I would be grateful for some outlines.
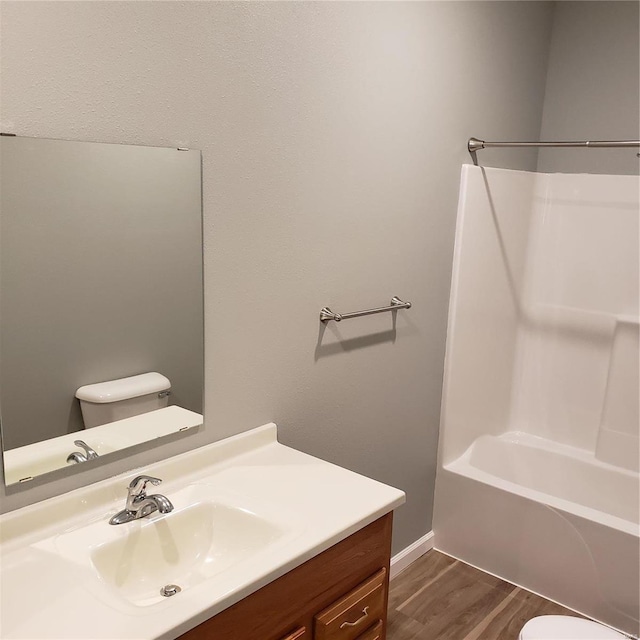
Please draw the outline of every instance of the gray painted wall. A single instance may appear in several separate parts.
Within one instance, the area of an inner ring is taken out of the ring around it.
[[[563,1],[557,3],[555,10],[541,133],[541,140],[597,140],[640,139],[640,2],[577,2]],[[638,173],[637,149],[619,150],[550,149],[540,151],[538,169],[545,172],[576,172],[633,175]]]
[[[158,370],[172,381],[172,403],[200,413],[202,409],[203,357],[200,154],[170,149],[4,137],[0,139],[2,179],[1,200],[2,221],[1,270],[2,311],[0,327],[0,376],[3,448],[10,449],[84,429],[76,390],[79,386]]]
[[[396,513],[394,550],[403,548],[430,530],[453,240],[461,164],[470,161],[465,146],[469,135],[491,138],[537,138],[539,131],[553,6],[545,2],[366,2],[286,3],[180,2],[2,3],[2,129],[28,135],[201,148],[204,168],[205,323],[205,428],[198,434],[50,484],[13,491],[2,501],[5,510],[275,420],[282,442],[406,490],[409,501]],[[384,304],[395,294],[414,302],[411,311],[398,313],[396,325],[388,314],[321,327],[317,315],[324,304],[342,312]],[[519,150],[485,154],[486,163],[516,168],[535,169],[537,154]]]

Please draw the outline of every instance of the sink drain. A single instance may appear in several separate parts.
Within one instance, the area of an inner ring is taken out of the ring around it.
[[[160,594],[165,597],[170,597],[177,594],[181,591],[181,587],[177,585],[173,584],[168,584],[160,589]]]

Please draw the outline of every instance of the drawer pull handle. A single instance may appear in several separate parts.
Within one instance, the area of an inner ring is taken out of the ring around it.
[[[369,606],[367,606],[362,611],[363,615],[354,622],[344,622],[340,625],[340,629],[344,628],[345,627],[352,627],[356,626],[368,617],[368,614]]]

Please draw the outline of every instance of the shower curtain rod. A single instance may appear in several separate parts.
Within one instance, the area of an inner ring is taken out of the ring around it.
[[[600,148],[625,148],[640,147],[640,140],[599,141],[550,141],[546,142],[542,141],[510,142],[486,142],[473,137],[468,140],[468,150],[472,154],[480,150],[493,147],[577,147]]]

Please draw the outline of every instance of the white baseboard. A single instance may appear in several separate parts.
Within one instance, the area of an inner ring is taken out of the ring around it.
[[[416,560],[428,551],[432,549],[434,545],[434,531],[429,532],[391,558],[390,575],[390,579],[392,579]]]

